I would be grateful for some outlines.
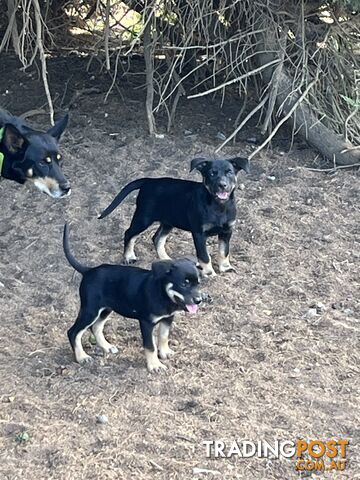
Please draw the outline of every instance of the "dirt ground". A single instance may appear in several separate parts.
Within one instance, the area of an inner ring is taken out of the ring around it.
[[[118,82],[123,99],[115,88],[105,106],[102,101],[111,81],[94,69],[86,73],[87,60],[75,57],[53,59],[48,68],[57,112],[63,111],[77,89],[96,87],[99,92],[79,97],[71,111],[71,123],[61,143],[65,161],[64,170],[74,189],[70,198],[58,202],[29,187],[23,187],[7,181],[1,181],[0,262],[1,339],[0,364],[0,478],[5,480],[52,479],[70,480],[115,479],[277,479],[315,478],[311,472],[295,472],[295,459],[206,458],[204,440],[244,440],[349,439],[345,471],[319,474],[318,478],[359,479],[359,341],[360,172],[343,170],[332,176],[307,169],[317,165],[316,153],[296,143],[290,154],[287,133],[253,161],[251,175],[240,174],[237,193],[238,219],[232,243],[232,262],[237,271],[204,282],[204,290],[210,293],[214,302],[204,305],[197,316],[179,315],[170,338],[177,355],[169,361],[166,375],[147,374],[137,322],[112,315],[106,329],[107,336],[119,349],[119,354],[105,357],[88,342],[87,349],[96,360],[88,367],[74,363],[66,333],[77,315],[79,275],[73,273],[62,252],[61,238],[64,221],[71,222],[71,245],[78,259],[90,265],[120,261],[123,234],[131,219],[135,195],[130,196],[111,216],[101,221],[96,217],[125,183],[137,177],[164,175],[201,180],[198,174],[189,174],[189,161],[199,153],[211,157],[219,143],[218,133],[229,134],[240,104],[231,98],[221,111],[218,100],[205,97],[179,106],[176,129],[162,138],[148,138],[141,90],[145,78],[132,71]],[[42,106],[46,100],[36,72],[23,73],[13,59],[3,57],[0,105],[17,114]],[[169,239],[168,248],[173,255],[195,253],[189,233],[175,231]],[[140,266],[148,267],[155,257],[151,242],[154,227],[141,236],[137,243]],[[255,128],[244,133],[240,142],[225,148],[222,156],[247,155],[256,147],[245,139],[259,135]],[[46,128],[49,118],[40,114],[29,122]],[[108,423],[98,424],[98,415],[107,415]],[[215,241],[210,245],[215,254]]]

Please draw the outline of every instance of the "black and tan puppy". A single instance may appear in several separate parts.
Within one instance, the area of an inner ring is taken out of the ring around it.
[[[105,353],[117,353],[117,348],[106,340],[103,334],[104,325],[110,313],[114,311],[123,316],[139,320],[148,371],[158,371],[167,367],[159,361],[158,354],[162,360],[170,357],[173,353],[168,344],[169,332],[176,312],[184,311],[195,314],[202,299],[199,289],[199,275],[195,263],[188,259],[159,261],[152,264],[152,270],[129,266],[104,264],[94,268],[83,266],[72,255],[69,248],[68,229],[65,224],[63,240],[64,251],[67,259],[74,269],[80,272],[83,276],[79,291],[81,304],[78,316],[74,324],[68,331],[68,337],[78,363],[86,362],[91,360],[90,356],[86,354],[82,346],[82,335],[90,327],[98,343]],[[154,339],[154,327],[159,324],[158,345]]]
[[[139,189],[139,193],[136,201],[137,206],[129,229],[125,232],[124,245],[124,262],[129,263],[136,261],[134,246],[136,237],[157,220],[160,225],[153,238],[158,256],[162,259],[169,259],[165,249],[166,239],[173,227],[191,232],[195,245],[197,258],[205,276],[215,275],[206,245],[207,238],[214,235],[218,235],[219,243],[219,272],[225,272],[233,269],[229,260],[229,244],[236,217],[236,204],[234,194],[237,182],[237,174],[242,169],[249,173],[249,161],[244,158],[238,157],[227,160],[207,160],[203,158],[198,158],[191,161],[191,171],[195,169],[203,175],[203,183],[170,178],[144,178],[136,180],[126,185],[102,213],[99,218],[103,218],[110,214],[131,191]]]
[[[32,182],[39,190],[54,198],[64,197],[70,194],[70,186],[61,169],[61,155],[59,151],[58,142],[68,122],[68,114],[46,132],[37,131],[28,126],[21,118],[13,116],[7,112],[0,110],[0,176],[18,183]]]

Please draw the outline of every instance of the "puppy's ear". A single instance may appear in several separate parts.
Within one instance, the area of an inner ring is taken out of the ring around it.
[[[6,147],[10,152],[14,154],[22,150],[27,144],[25,137],[21,134],[17,128],[11,124],[6,124],[4,127],[3,142]]]
[[[243,170],[247,173],[249,174],[250,172],[250,164],[247,158],[241,157],[238,157],[228,160],[233,166],[237,174],[241,169]]]
[[[190,173],[191,172],[195,169],[199,171],[201,173],[203,173],[204,169],[207,167],[210,162],[204,158],[196,158],[191,161],[190,169]]]
[[[151,269],[153,274],[155,278],[161,278],[169,274],[172,269],[174,263],[170,260],[161,260],[152,263],[152,267]]]
[[[57,121],[54,126],[50,128],[47,132],[49,134],[55,138],[57,140],[59,140],[65,129],[68,123],[69,117],[67,113],[63,118]]]

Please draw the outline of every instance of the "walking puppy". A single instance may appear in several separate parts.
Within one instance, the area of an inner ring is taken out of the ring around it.
[[[110,313],[114,311],[123,316],[139,320],[148,371],[159,371],[167,367],[157,358],[165,359],[171,356],[174,352],[169,348],[168,341],[170,329],[176,312],[184,311],[195,314],[202,299],[199,289],[199,274],[194,262],[188,259],[160,261],[153,263],[151,270],[128,266],[104,264],[94,268],[87,267],[80,264],[70,252],[67,225],[65,225],[63,239],[63,246],[66,258],[75,270],[79,271],[83,276],[79,291],[81,304],[78,316],[74,324],[68,331],[68,337],[77,362],[81,363],[90,361],[91,357],[84,352],[81,340],[84,332],[90,327],[95,337],[97,344],[107,353],[117,353],[117,348],[106,340],[103,334],[104,326]],[[155,345],[153,330],[159,324],[158,346]]]
[[[4,111],[0,111],[0,177],[12,180],[23,185],[27,180],[31,182],[41,191],[54,198],[59,198],[69,195],[71,191],[69,182],[66,179],[61,169],[61,157],[58,147],[58,142],[68,122],[68,114],[46,132],[40,132],[31,128],[20,118],[11,115]]]
[[[215,274],[206,245],[207,238],[214,235],[218,235],[219,243],[219,272],[234,270],[229,261],[229,244],[236,215],[236,206],[234,193],[237,182],[237,174],[242,169],[249,173],[249,161],[244,158],[239,157],[226,160],[216,160],[212,161],[202,158],[192,159],[190,172],[195,169],[203,175],[203,183],[169,178],[144,178],[136,180],[126,185],[102,213],[99,218],[103,218],[110,214],[123,200],[130,192],[139,189],[136,205],[137,205],[130,227],[125,233],[124,242],[124,263],[133,263],[136,259],[134,248],[136,237],[153,223],[159,221],[160,225],[153,238],[156,250],[160,259],[169,259],[165,249],[166,239],[173,227],[191,232],[194,242],[199,263],[205,276],[211,276]]]

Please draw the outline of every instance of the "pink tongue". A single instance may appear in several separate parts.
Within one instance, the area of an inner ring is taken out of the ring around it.
[[[224,200],[228,198],[229,195],[228,192],[218,192],[217,194],[218,198],[223,199],[224,199]]]
[[[186,308],[189,313],[195,314],[198,310],[198,305],[194,304],[189,304],[191,305],[186,305]]]

